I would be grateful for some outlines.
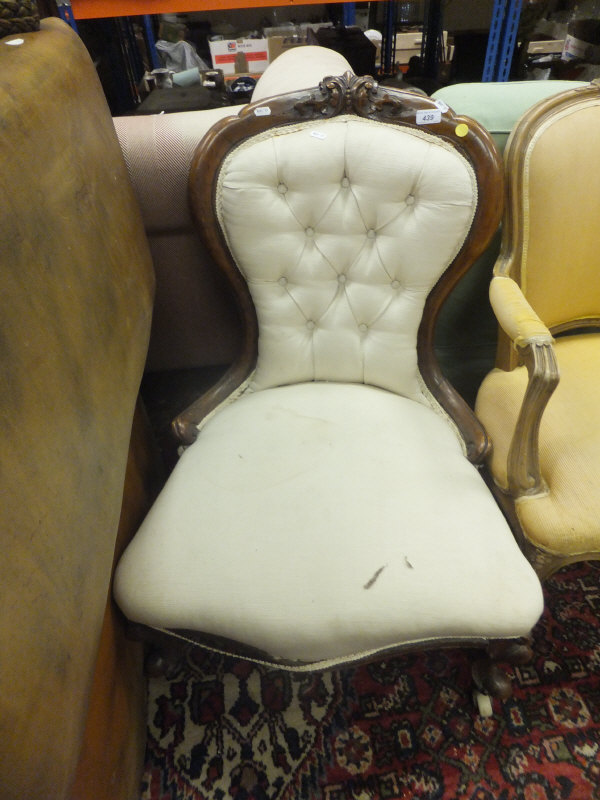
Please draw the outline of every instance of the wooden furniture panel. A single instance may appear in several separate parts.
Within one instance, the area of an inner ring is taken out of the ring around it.
[[[12,46],[0,46],[0,101],[2,124],[0,184],[0,425],[2,438],[0,528],[3,557],[0,564],[0,786],[3,800],[69,797],[80,752],[104,615],[121,506],[133,414],[148,344],[154,280],[146,238],[108,108],[91,59],[78,36],[62,20],[46,19],[40,32],[22,34]]]
[[[123,618],[116,607],[109,590],[82,749],[71,796],[72,800],[138,800],[146,737],[146,688],[143,674],[142,645],[126,637]],[[162,474],[149,425],[143,407],[138,403],[134,419],[125,479],[125,487],[115,550],[115,562],[136,531],[155,497],[162,481]]]

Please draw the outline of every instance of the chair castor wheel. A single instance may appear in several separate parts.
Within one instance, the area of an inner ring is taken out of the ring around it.
[[[479,714],[482,718],[487,718],[493,715],[492,699],[490,695],[481,691],[475,690],[473,693],[474,702],[478,710]]]

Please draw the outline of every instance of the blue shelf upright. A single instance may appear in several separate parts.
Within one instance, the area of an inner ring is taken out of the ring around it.
[[[155,44],[155,39],[151,15],[145,14],[142,18],[143,25],[146,43],[151,64],[154,70],[163,66],[158,55]]]
[[[57,0],[56,4],[57,6],[57,11],[60,18],[72,27],[75,32],[79,32],[74,18],[70,0]]]
[[[514,52],[517,40],[517,35],[523,0],[495,0],[493,9],[482,79],[483,83],[493,81],[504,82],[508,80]]]
[[[354,2],[348,2],[343,4],[343,23],[344,27],[354,26],[356,22],[356,11]]]

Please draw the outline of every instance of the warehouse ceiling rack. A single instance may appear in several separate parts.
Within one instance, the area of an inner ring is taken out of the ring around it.
[[[161,66],[154,46],[152,15],[166,13],[178,13],[270,7],[276,6],[291,8],[302,5],[321,5],[320,0],[289,0],[285,3],[274,3],[270,0],[71,0],[57,0],[58,14],[77,31],[77,20],[134,16],[142,18],[150,55],[154,67]],[[482,81],[508,81],[513,54],[516,46],[519,22],[523,0],[494,0]],[[443,0],[426,0],[425,5],[421,56],[424,74],[428,77],[436,77],[443,24]],[[374,0],[384,5],[384,25],[382,45],[382,73],[386,75],[393,73],[395,61],[395,38],[396,0]],[[343,24],[347,26],[355,23],[355,2],[343,2]],[[342,0],[332,0],[337,4]]]

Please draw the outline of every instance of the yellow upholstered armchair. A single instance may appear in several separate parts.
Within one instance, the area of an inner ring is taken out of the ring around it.
[[[511,136],[505,152],[508,182],[502,247],[491,285],[491,301],[502,331],[496,368],[486,377],[478,393],[476,411],[491,436],[494,448],[488,461],[498,495],[537,573],[544,579],[566,563],[600,556],[600,267],[598,224],[600,217],[600,154],[597,135],[600,128],[600,86],[592,84],[556,95],[535,105],[521,117]]]
[[[205,136],[192,165],[190,194],[201,233],[235,293],[246,342],[236,362],[220,383],[177,419],[175,426],[186,448],[149,516],[118,564],[115,582],[116,599],[129,619],[163,640],[202,644],[293,670],[309,670],[371,658],[401,649],[466,645],[487,651],[474,665],[475,681],[484,692],[505,697],[511,688],[495,662],[528,659],[531,650],[524,642],[542,611],[541,587],[477,468],[488,449],[485,430],[440,373],[432,348],[436,317],[446,295],[483,250],[498,225],[502,200],[502,165],[490,136],[476,123],[420,95],[378,88],[373,80],[348,74],[324,79],[319,87],[266,98],[219,123]]]

